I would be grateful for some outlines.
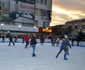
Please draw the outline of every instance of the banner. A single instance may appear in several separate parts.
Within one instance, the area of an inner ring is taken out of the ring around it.
[[[21,22],[21,23],[34,23],[34,20],[35,20],[34,11],[35,11],[35,3],[34,3],[35,1],[34,0],[31,1],[31,0],[26,0],[24,1],[24,0],[20,0],[19,1],[17,0],[17,1],[13,0],[10,1],[10,13],[12,13],[15,12],[16,16],[15,18],[17,18],[14,20],[15,22]],[[28,2],[27,1],[28,1]],[[27,3],[26,2],[27,2]]]
[[[35,18],[35,14],[34,16],[35,10],[35,0],[0,0],[0,20],[5,21],[11,21],[16,22],[25,23],[34,24]],[[2,11],[2,9],[3,9],[3,10]]]

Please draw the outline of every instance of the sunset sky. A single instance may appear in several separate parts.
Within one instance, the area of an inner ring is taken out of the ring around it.
[[[84,18],[85,18],[85,0],[53,0],[52,11],[52,20],[50,26],[61,25],[61,24],[65,24],[66,21],[79,19]]]

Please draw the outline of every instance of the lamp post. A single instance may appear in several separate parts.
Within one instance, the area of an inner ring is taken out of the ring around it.
[[[45,28],[48,29],[48,28],[49,27]]]
[[[19,31],[20,31],[21,25],[17,26],[19,27]]]
[[[35,33],[36,26],[34,26],[34,31]]]
[[[1,24],[1,30],[3,30],[3,28],[4,24],[2,22]]]

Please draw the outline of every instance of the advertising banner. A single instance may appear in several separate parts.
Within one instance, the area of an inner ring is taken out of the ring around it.
[[[27,23],[34,24],[35,18],[34,14],[35,12],[35,0],[1,0],[0,3],[0,20],[6,21],[10,21],[23,23]]]
[[[11,0],[10,3],[10,13],[11,13],[15,12],[16,16],[15,18],[17,18],[13,21],[17,22],[28,23],[34,23],[35,18],[34,14],[35,8],[35,3],[34,2],[36,1],[32,0],[20,0],[14,1],[16,0]]]

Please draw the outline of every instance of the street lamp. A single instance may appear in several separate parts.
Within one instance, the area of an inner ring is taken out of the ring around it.
[[[48,29],[47,27],[46,29]]]
[[[34,26],[34,31],[35,33],[36,26]]]
[[[19,27],[19,31],[20,31],[21,25],[17,26]]]
[[[3,29],[4,24],[2,22],[1,25],[1,29]]]

